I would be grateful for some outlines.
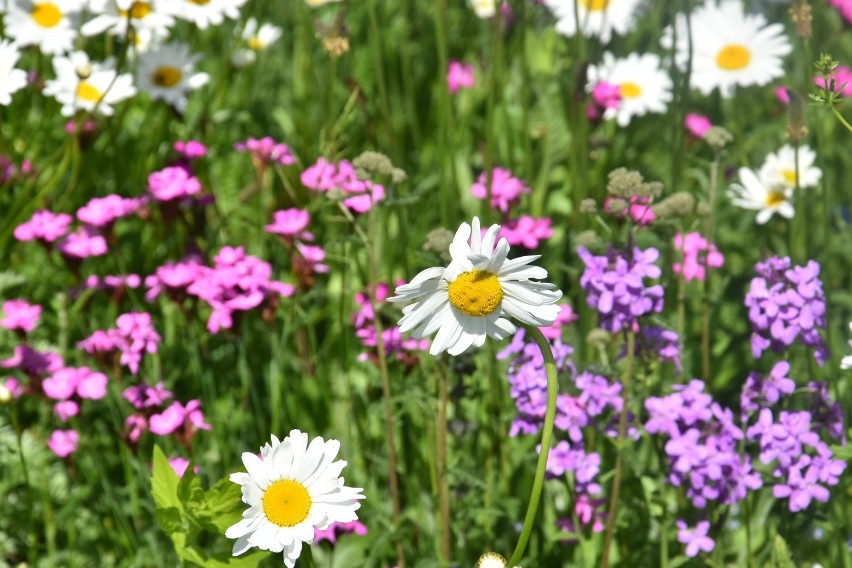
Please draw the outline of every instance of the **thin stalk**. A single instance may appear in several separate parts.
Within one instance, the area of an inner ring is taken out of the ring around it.
[[[833,104],[831,104],[830,107],[836,118],[852,133],[852,125],[848,122],[844,118]]]
[[[16,436],[17,447],[19,458],[26,487],[26,496],[28,505],[30,525],[30,542],[28,548],[28,559],[30,565],[36,565],[38,546],[38,535],[36,522],[34,516],[32,489],[30,482],[29,472],[24,452],[22,438],[23,432],[18,419],[18,411],[15,403],[13,400],[10,414],[13,426]]]
[[[509,562],[510,567],[519,565],[532,531],[542,491],[555,420],[557,393],[557,368],[549,342],[537,327],[530,325],[524,325],[527,337],[535,341],[543,356],[547,379],[547,403],[540,452],[538,460],[531,494],[521,533],[518,542]]]
[[[607,517],[607,523],[602,555],[601,567],[605,568],[609,566],[610,551],[614,535],[623,471],[623,455],[629,405],[629,398],[632,380],[635,354],[635,333],[632,329],[627,334],[627,350],[626,363],[622,379],[623,406],[619,421],[619,429],[617,441],[617,452],[614,477],[611,492],[610,504]]]
[[[450,565],[452,552],[451,543],[451,523],[449,493],[449,486],[447,476],[447,458],[448,454],[447,441],[448,406],[449,402],[446,373],[443,367],[443,361],[439,360],[435,368],[438,391],[438,408],[436,430],[437,462],[438,476],[440,531],[440,556],[445,567]]]
[[[714,225],[715,205],[718,181],[718,174],[720,163],[720,152],[717,151],[711,166],[709,185],[709,212],[705,227],[705,238],[708,244],[708,251],[704,258],[705,270],[705,277],[702,283],[702,320],[701,334],[702,356],[702,377],[708,385],[712,384],[711,369],[710,322],[710,312],[709,285],[711,276],[708,263],[709,253],[709,248],[712,244],[714,235]]]

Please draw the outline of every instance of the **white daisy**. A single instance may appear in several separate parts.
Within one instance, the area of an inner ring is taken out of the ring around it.
[[[211,25],[218,25],[222,23],[225,17],[235,19],[239,17],[239,10],[247,0],[171,0],[175,3],[176,15],[180,18],[191,22],[201,29],[205,29]]]
[[[20,54],[11,41],[5,40],[0,40],[0,104],[5,106],[11,104],[11,95],[27,85],[27,75],[25,71],[14,67],[18,61]]]
[[[359,499],[363,499],[362,488],[346,487],[340,474],[347,463],[341,460],[335,461],[340,445],[337,440],[324,441],[321,437],[314,438],[308,446],[308,435],[294,429],[281,442],[273,434],[271,443],[261,448],[261,457],[249,452],[241,454],[247,473],[233,473],[229,480],[242,486],[242,501],[250,506],[243,514],[243,519],[227,529],[226,538],[237,539],[232,550],[235,557],[252,547],[283,553],[285,566],[293,568],[301,552],[303,543],[312,544],[314,537],[314,528],[324,529],[334,522],[349,522],[357,520],[356,510],[360,508]]]
[[[734,204],[740,207],[759,211],[756,218],[757,224],[764,224],[776,213],[786,218],[792,218],[795,212],[791,202],[792,190],[789,185],[769,185],[760,180],[754,172],[747,168],[739,168],[739,174],[740,184],[732,184],[729,192],[729,196]]]
[[[476,568],[507,568],[507,563],[505,559],[502,555],[493,552],[489,552],[482,555],[477,562]]]
[[[315,8],[326,4],[340,2],[343,0],[305,0],[306,4],[311,7]]]
[[[52,96],[63,105],[61,111],[64,116],[73,116],[78,109],[91,112],[96,109],[102,114],[108,116],[113,114],[112,105],[135,95],[136,91],[131,74],[118,75],[113,67],[113,60],[109,59],[102,63],[91,63],[87,54],[78,50],[67,56],[56,56],[53,60],[53,67],[57,78],[46,81],[43,93],[48,96]]]
[[[764,16],[759,14],[746,14],[740,0],[723,0],[718,4],[710,1],[691,12],[692,50],[691,85],[706,95],[718,87],[723,97],[732,97],[736,86],[764,85],[784,75],[782,58],[791,52],[792,48],[781,23],[768,25]],[[674,29],[669,25],[664,31],[661,42],[665,48],[675,48],[675,60],[682,69],[686,69],[689,59],[690,42],[686,16],[680,13],[675,22],[677,29],[677,43],[673,45]]]
[[[152,98],[162,100],[172,105],[180,112],[184,112],[187,104],[186,93],[199,88],[209,82],[209,74],[195,71],[195,65],[201,55],[191,55],[187,44],[178,42],[163,45],[146,53],[140,54],[137,71],[137,85],[139,89],[150,93]]]
[[[258,21],[252,17],[247,20],[241,34],[241,39],[245,46],[236,50],[231,57],[231,63],[237,67],[243,67],[256,61],[256,53],[265,50],[282,36],[282,29],[269,23],[264,23],[258,27]]]
[[[645,54],[641,55],[634,53],[623,59],[616,59],[611,53],[605,52],[601,66],[591,65],[588,70],[589,87],[590,91],[598,83],[603,81],[619,86],[621,101],[617,108],[607,108],[604,113],[604,118],[615,118],[620,127],[627,126],[633,116],[641,116],[649,113],[664,113],[672,97],[671,92],[672,82],[667,72],[660,67],[660,58],[654,54]]]
[[[796,150],[790,145],[785,145],[775,153],[771,153],[767,156],[763,165],[760,170],[760,178],[764,183],[786,185],[794,189],[797,185]],[[817,154],[806,145],[798,147],[798,186],[802,188],[815,187],[820,181],[822,174],[822,170],[814,165]]]
[[[411,331],[415,338],[424,338],[438,331],[429,353],[436,355],[446,350],[452,355],[458,355],[472,346],[481,348],[487,336],[501,340],[516,331],[516,326],[503,316],[510,316],[524,323],[539,326],[550,326],[560,312],[560,307],[553,304],[563,295],[552,284],[532,281],[548,277],[546,270],[529,264],[540,257],[536,255],[507,260],[509,245],[504,237],[494,246],[500,225],[492,225],[483,236],[478,218],[474,217],[472,226],[464,222],[457,231],[449,250],[452,260],[447,268],[435,267],[422,271],[409,283],[396,288],[396,295],[387,301],[394,302],[418,301],[403,308],[403,316],[399,323],[401,332]]]
[[[496,0],[470,0],[470,4],[476,15],[480,18],[485,19],[492,18],[496,13]]]
[[[556,31],[565,36],[574,36],[579,28],[583,36],[590,37],[598,37],[603,42],[609,42],[613,31],[621,35],[625,35],[632,30],[635,20],[635,12],[641,0],[544,0],[545,5],[552,11],[557,20]]]
[[[8,5],[8,12],[5,19],[5,33],[19,47],[35,45],[45,54],[60,54],[71,50],[76,34],[72,20],[82,7],[81,0],[11,0]]]
[[[91,36],[106,32],[112,35],[124,37],[127,33],[129,23],[135,33],[148,39],[155,38],[163,39],[168,37],[170,29],[175,23],[172,13],[171,3],[167,0],[92,0],[90,11],[97,15],[81,27],[81,33],[85,36]]]

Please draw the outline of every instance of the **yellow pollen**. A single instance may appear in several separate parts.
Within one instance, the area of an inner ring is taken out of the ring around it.
[[[247,44],[249,48],[255,51],[261,51],[265,48],[264,44],[257,36],[253,36],[247,40]]]
[[[151,3],[141,1],[137,1],[133,2],[129,10],[119,10],[119,14],[123,17],[127,17],[129,16],[134,19],[141,19],[147,16],[152,10]]]
[[[205,5],[209,3],[211,1],[209,0],[191,0],[189,1],[197,5]]]
[[[79,83],[76,90],[76,96],[78,99],[96,103],[102,98],[102,93],[89,82],[84,80]]]
[[[642,91],[641,87],[637,84],[632,82],[624,82],[619,85],[619,93],[622,98],[633,98],[637,97],[641,95]]]
[[[796,171],[792,170],[788,169],[789,170],[783,170],[781,173],[784,178],[790,185],[795,186],[797,181]]]
[[[59,24],[63,15],[60,9],[55,4],[48,2],[35,4],[32,9],[31,14],[34,21],[40,26],[46,28],[51,28]]]
[[[154,72],[151,77],[153,83],[158,87],[171,88],[178,84],[182,78],[182,74],[180,70],[171,66],[159,66]]]
[[[749,64],[751,57],[749,49],[743,45],[737,44],[730,44],[721,49],[718,54],[716,60],[718,67],[730,71],[734,71],[739,70],[745,67]]]
[[[779,205],[786,200],[785,194],[782,191],[772,190],[768,192],[765,202],[767,206],[775,206]]]
[[[450,303],[460,311],[470,316],[482,317],[490,314],[500,307],[503,296],[503,292],[496,274],[484,271],[474,270],[462,274],[448,286],[448,294]]]
[[[284,527],[294,527],[306,519],[312,506],[311,498],[305,486],[295,480],[280,480],[271,484],[264,493],[262,500],[263,510],[268,520],[276,525]]]
[[[601,11],[605,10],[608,6],[610,0],[581,0],[584,7],[589,11]]]

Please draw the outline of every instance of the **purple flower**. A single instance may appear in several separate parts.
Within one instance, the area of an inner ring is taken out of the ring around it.
[[[27,222],[16,227],[13,234],[16,239],[20,241],[42,240],[49,243],[56,241],[67,233],[73,220],[71,216],[65,213],[55,214],[46,210],[42,210],[34,213],[32,218]]]
[[[157,201],[165,202],[185,198],[199,193],[202,189],[200,181],[196,178],[188,167],[183,165],[174,165],[152,173],[148,177],[148,190]]]
[[[709,552],[713,550],[715,546],[714,540],[707,535],[710,529],[710,525],[709,521],[701,521],[696,525],[695,529],[689,529],[685,521],[679,520],[675,523],[679,530],[678,535],[678,541],[686,545],[685,553],[689,557],[696,557],[700,551]]]
[[[186,141],[177,141],[173,144],[173,148],[184,158],[188,160],[192,160],[204,157],[207,153],[207,147],[201,142],[193,140]]]
[[[479,199],[489,198],[491,207],[505,215],[509,213],[510,209],[520,202],[521,195],[531,193],[530,188],[526,186],[522,180],[515,178],[509,170],[497,167],[492,170],[490,192],[488,186],[488,177],[485,172],[481,173],[471,188],[471,193]]]
[[[26,333],[32,332],[38,323],[42,310],[41,306],[37,305],[32,305],[24,300],[15,299],[4,302],[2,306],[2,310],[5,315],[0,321],[0,327],[14,331],[20,331]]]
[[[346,522],[334,522],[324,529],[315,528],[314,543],[316,544],[324,540],[329,542],[333,545],[335,545],[339,536],[343,534],[353,533],[359,536],[367,535],[368,530],[366,525],[357,520]]]
[[[648,355],[662,363],[665,362],[672,362],[678,374],[683,371],[683,367],[680,358],[682,346],[679,335],[675,332],[658,326],[642,326],[636,346],[638,355]],[[626,345],[621,355],[626,354]]]
[[[750,373],[744,385],[741,395],[741,410],[744,416],[758,409],[758,400],[771,404],[775,404],[781,399],[782,395],[792,394],[795,389],[795,382],[787,377],[790,369],[789,362],[781,361],[774,365],[768,377],[764,380],[759,373]]]
[[[152,387],[146,384],[128,387],[121,395],[136,408],[140,410],[151,407],[157,407],[162,405],[174,395],[171,392],[166,390],[162,382],[159,382],[156,386]]]

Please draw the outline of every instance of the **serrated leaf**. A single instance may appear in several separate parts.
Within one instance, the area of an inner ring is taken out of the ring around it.
[[[781,536],[776,534],[774,542],[772,556],[774,568],[795,568],[795,565],[790,557],[790,555],[786,544],[784,540]]]
[[[159,446],[155,445],[153,450],[152,483],[152,494],[158,508],[168,509],[169,508],[175,508],[182,512],[183,508],[180,500],[178,496],[178,487],[180,483],[180,479],[170,465],[167,459]]]
[[[192,462],[190,462],[183,476],[180,480],[177,489],[177,494],[180,501],[187,510],[191,510],[199,506],[204,500],[204,493],[200,481],[194,472]]]

